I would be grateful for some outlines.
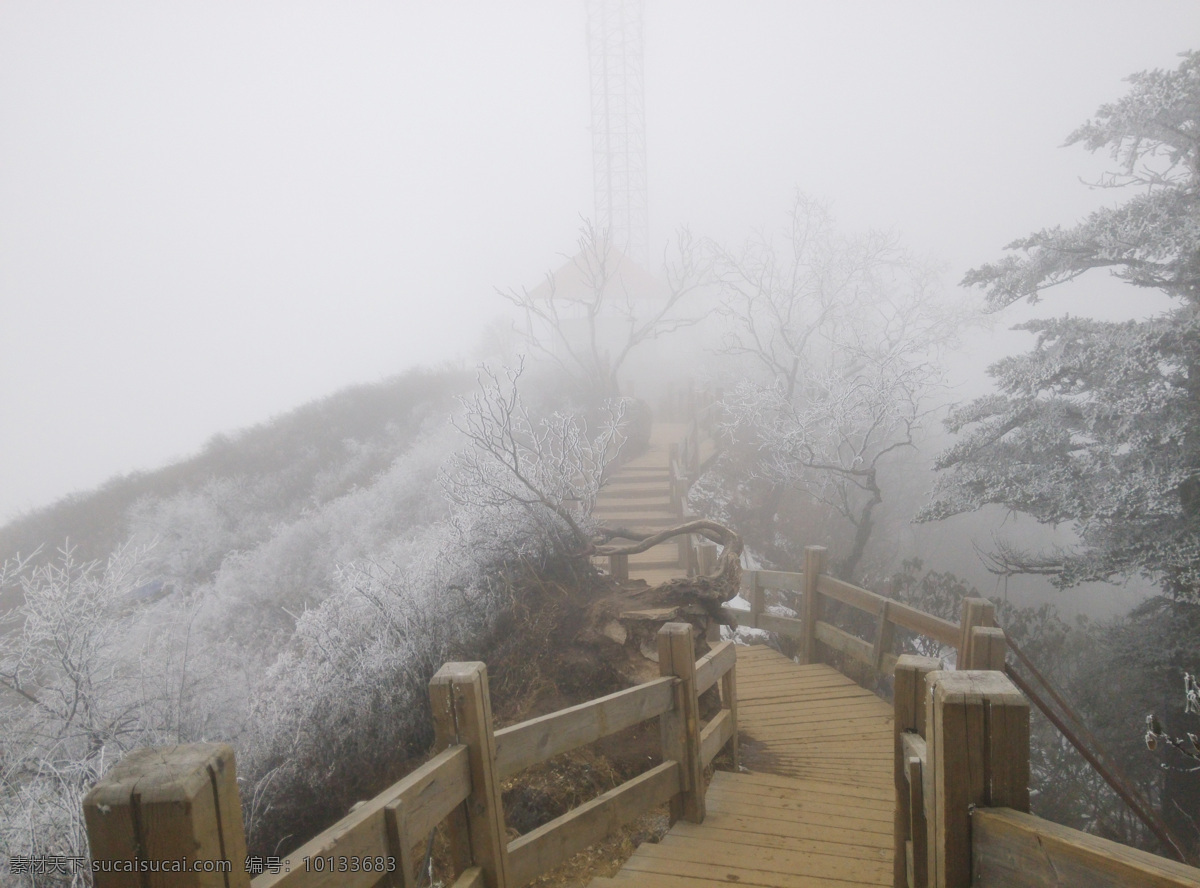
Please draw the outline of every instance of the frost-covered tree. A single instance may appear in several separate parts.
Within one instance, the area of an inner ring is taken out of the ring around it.
[[[721,285],[723,313],[730,323],[723,351],[746,360],[761,372],[726,396],[726,416],[735,440],[758,450],[757,469],[775,488],[763,505],[764,517],[773,519],[785,489],[799,489],[845,521],[849,541],[836,568],[842,576],[855,576],[875,526],[876,509],[884,500],[879,474],[889,454],[911,445],[942,376],[934,351],[953,333],[960,319],[940,302],[936,279],[928,264],[909,255],[891,233],[876,231],[850,236],[838,231],[827,205],[797,193],[783,233],[755,237],[738,251],[718,250],[714,265]]]
[[[1131,90],[1068,136],[1068,143],[1110,152],[1119,167],[1096,184],[1133,192],[1123,204],[1095,211],[1076,226],[1045,229],[1009,244],[1010,256],[968,272],[963,284],[983,288],[993,311],[1022,299],[1037,303],[1047,289],[1101,268],[1138,290],[1156,289],[1170,296],[1174,305],[1161,315],[1138,321],[1105,322],[1076,317],[1030,321],[1017,327],[1037,334],[1033,350],[1001,361],[989,368],[999,391],[953,410],[947,426],[961,437],[937,462],[944,471],[934,498],[921,517],[930,521],[996,503],[1050,524],[1072,523],[1081,542],[1073,550],[1035,553],[1003,549],[995,554],[997,571],[1043,573],[1061,585],[1142,575],[1179,599],[1200,601],[1200,53],[1190,52],[1176,71],[1147,71],[1130,77]]]
[[[521,508],[541,524],[549,538],[560,540],[565,549],[583,554],[591,542],[588,526],[598,492],[606,480],[606,468],[617,456],[624,438],[620,429],[625,410],[622,401],[608,402],[606,420],[593,435],[579,415],[558,412],[547,417],[533,417],[517,386],[524,365],[506,371],[505,378],[485,366],[480,369],[478,392],[460,400],[464,411],[452,421],[470,445],[455,455],[442,475],[443,487],[454,503],[493,510]]]
[[[1123,203],[1097,210],[1075,226],[1047,228],[1012,243],[1004,259],[968,272],[963,284],[983,288],[994,311],[1024,298],[1036,303],[1046,290],[1101,268],[1132,287],[1130,296],[1151,288],[1171,298],[1169,310],[1143,320],[1108,322],[1072,317],[1031,321],[1019,327],[1037,335],[1032,351],[1002,360],[990,369],[999,391],[952,411],[947,425],[961,437],[937,462],[944,473],[923,518],[931,521],[996,503],[1048,523],[1073,526],[1079,543],[1070,549],[1031,553],[1002,545],[993,557],[996,572],[1043,574],[1062,588],[1089,581],[1139,577],[1157,584],[1165,595],[1140,607],[1138,644],[1113,667],[1122,680],[1161,686],[1196,668],[1195,616],[1200,602],[1200,53],[1188,52],[1176,70],[1135,73],[1128,93],[1069,135],[1067,143],[1108,151],[1118,167],[1095,184],[1131,192]],[[1200,803],[1200,781],[1195,773],[1166,771],[1160,797],[1163,814],[1180,835],[1198,836],[1193,815]],[[1179,736],[1187,715],[1164,696],[1165,735]]]

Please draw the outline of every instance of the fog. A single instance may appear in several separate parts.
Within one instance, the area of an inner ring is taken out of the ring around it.
[[[150,468],[197,450],[212,434],[250,424],[348,384],[387,376],[414,364],[468,359],[484,325],[505,309],[493,288],[533,284],[572,247],[580,217],[592,214],[587,58],[583,2],[459,3],[59,3],[3,1],[0,20],[0,521],[121,472]],[[846,227],[893,226],[913,249],[940,257],[949,285],[1028,230],[1075,219],[1113,196],[1080,185],[1108,160],[1058,145],[1101,104],[1123,93],[1122,78],[1139,69],[1175,67],[1177,53],[1195,44],[1197,17],[1192,2],[920,4],[713,3],[646,0],[645,69],[651,243],[660,248],[677,224],[730,243],[781,220],[796,186],[830,200]],[[1090,288],[1044,311],[1139,312],[1116,287],[1098,309]],[[969,348],[959,376],[980,378],[980,349],[1000,349],[999,333]],[[1000,327],[1029,315],[1019,308]]]

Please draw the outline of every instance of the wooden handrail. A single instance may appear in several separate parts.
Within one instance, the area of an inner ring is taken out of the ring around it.
[[[722,643],[696,662],[691,624],[666,624],[659,633],[660,679],[493,732],[486,671],[483,663],[452,663],[442,666],[429,685],[439,752],[428,762],[309,841],[280,862],[280,870],[251,877],[245,866],[245,839],[231,747],[208,744],[134,751],[88,794],[84,805],[93,859],[132,860],[136,858],[228,861],[224,881],[231,888],[369,888],[383,882],[412,887],[417,866],[411,851],[441,823],[447,823],[456,888],[519,888],[611,832],[621,823],[670,800],[673,815],[699,821],[704,815],[703,769],[727,743],[737,764],[736,654],[732,642]],[[664,763],[510,842],[504,822],[499,781],[529,766],[658,716],[664,745]],[[722,710],[705,726],[699,722],[698,695],[721,682]],[[96,888],[137,888],[136,873],[97,873]],[[201,888],[209,874],[181,874],[172,885]],[[141,835],[142,824],[153,824],[152,835]]]
[[[818,642],[884,674],[891,674],[898,657],[892,649],[895,627],[907,629],[959,650],[961,665],[965,668],[995,660],[998,640],[986,636],[976,657],[970,646],[976,628],[995,625],[990,603],[980,599],[969,599],[970,607],[966,609],[968,623],[956,623],[929,614],[911,606],[836,578],[824,572],[824,548],[807,546],[805,573],[765,570],[745,571],[743,575],[751,607],[749,621],[752,627],[775,632],[801,641],[805,661],[814,662]],[[860,638],[822,619],[825,600],[838,602],[876,618],[875,636],[869,640]],[[801,605],[804,611],[800,619],[767,613],[763,594],[766,589],[803,594]],[[964,633],[963,625],[971,631]]]
[[[552,757],[591,743],[666,712],[672,707],[675,679],[667,677],[653,680],[622,691],[496,731],[496,766],[501,780]]]
[[[971,815],[971,854],[975,888],[1040,888],[1051,885],[1121,886],[1125,888],[1200,888],[1200,870],[1189,866],[1051,822],[1024,812],[1001,807],[979,807]]]

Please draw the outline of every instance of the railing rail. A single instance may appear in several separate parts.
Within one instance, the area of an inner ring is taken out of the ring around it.
[[[412,852],[440,825],[445,823],[458,888],[519,888],[610,833],[621,824],[669,801],[672,817],[699,822],[705,817],[703,770],[727,744],[737,764],[736,656],[732,642],[723,642],[697,661],[694,656],[694,628],[688,623],[667,623],[658,637],[661,678],[494,732],[486,671],[483,663],[448,663],[431,680],[436,756],[280,861],[278,870],[250,878],[232,748],[216,743],[138,750],[126,757],[84,799],[92,859],[128,862],[129,872],[96,873],[95,888],[143,888],[145,861],[228,861],[227,873],[171,873],[170,886],[223,886],[227,888],[373,888],[378,885],[415,886],[418,862]],[[509,842],[499,788],[500,781],[530,766],[656,717],[660,723],[663,763],[532,831]],[[722,709],[704,726],[699,717],[699,694],[720,683]]]
[[[824,660],[822,649],[835,651],[883,675],[892,674],[896,664],[895,629],[901,627],[956,649],[959,668],[994,668],[1003,663],[1004,636],[995,626],[994,605],[983,599],[965,599],[960,623],[951,622],[834,577],[824,572],[826,549],[814,546],[805,549],[805,569],[803,573],[761,570],[742,573],[750,605],[748,625],[800,640],[803,661],[810,663]],[[859,637],[823,619],[829,602],[838,602],[876,619],[871,638]],[[764,592],[771,590],[802,594],[800,618],[780,616],[767,611]]]

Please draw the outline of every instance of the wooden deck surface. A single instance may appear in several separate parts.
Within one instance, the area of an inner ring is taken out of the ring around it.
[[[784,888],[884,886],[892,883],[893,808],[892,711],[886,703],[827,665],[800,666],[764,646],[738,647],[737,678],[743,773],[716,772],[706,794],[707,815],[702,825],[679,821],[660,843],[643,843],[614,877],[593,879],[592,887],[675,888],[732,884]]]

